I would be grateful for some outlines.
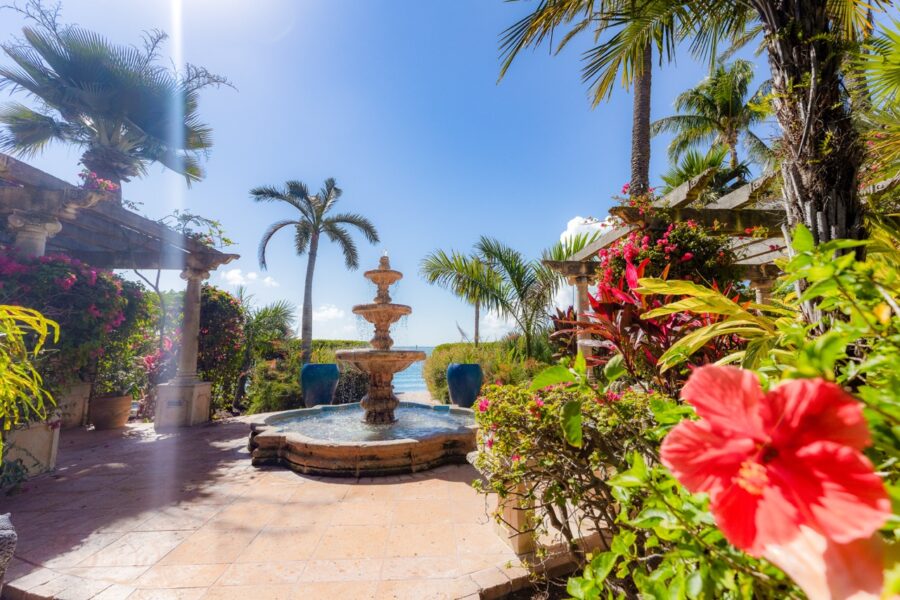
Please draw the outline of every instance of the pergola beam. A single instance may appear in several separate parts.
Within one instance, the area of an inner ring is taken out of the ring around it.
[[[778,230],[785,219],[785,213],[775,210],[762,210],[752,209],[742,210],[698,208],[674,208],[664,218],[640,213],[639,209],[634,207],[614,207],[610,212],[629,224],[638,225],[645,225],[651,228],[664,229],[670,223],[692,220],[711,229],[715,227],[717,232],[732,235],[739,235],[744,233],[746,229],[760,227]]]

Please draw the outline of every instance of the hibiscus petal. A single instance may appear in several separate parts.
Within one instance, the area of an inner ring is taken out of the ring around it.
[[[792,454],[781,455],[768,465],[773,484],[779,486],[800,512],[801,523],[808,525],[838,543],[847,543],[855,539],[868,538],[882,526],[891,514],[891,505],[882,480],[875,473],[872,463],[858,450],[826,441],[811,444]]]
[[[711,503],[711,510],[719,527],[730,543],[754,556],[760,556],[767,544],[786,542],[796,536],[798,531],[798,511],[784,496],[779,488],[771,485],[764,487],[761,493],[751,493],[736,481],[726,488],[717,500]]]
[[[706,492],[714,499],[725,488],[731,485],[743,461],[747,459],[755,449],[753,440],[723,436],[705,421],[684,421],[671,430],[662,442],[660,454],[663,464],[672,471],[673,475],[691,492]]]
[[[819,533],[805,526],[801,526],[796,537],[783,544],[771,544],[766,547],[763,556],[782,570],[811,598],[825,600],[866,600],[879,598],[883,585],[883,543],[878,535],[845,544],[839,544],[828,540]]]
[[[768,393],[763,400],[760,410],[766,430],[771,434],[774,445],[781,447],[801,447],[819,440],[826,440],[861,449],[870,443],[869,429],[863,415],[861,404],[835,384],[819,379],[799,379],[781,384]]]
[[[694,370],[681,392],[681,398],[694,406],[698,415],[711,423],[714,428],[737,433],[761,440],[765,439],[762,420],[759,413],[760,403],[764,397],[756,374],[751,371],[728,366],[705,365]]]

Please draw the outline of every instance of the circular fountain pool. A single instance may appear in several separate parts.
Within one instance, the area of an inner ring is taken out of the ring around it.
[[[343,476],[384,475],[414,472],[449,463],[463,463],[467,453],[475,449],[475,423],[472,411],[445,405],[431,405],[402,401],[396,410],[396,422],[389,424],[371,424],[364,421],[364,411],[360,404],[327,405],[275,414],[251,424],[250,448],[254,465],[280,464],[302,473]]]

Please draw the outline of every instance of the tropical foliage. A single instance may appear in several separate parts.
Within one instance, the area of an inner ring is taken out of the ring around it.
[[[303,364],[310,362],[312,354],[312,290],[313,278],[321,237],[325,236],[339,246],[344,256],[346,269],[357,270],[359,261],[358,250],[348,227],[361,232],[367,241],[374,244],[380,240],[373,224],[364,216],[354,213],[332,213],[343,192],[332,178],[328,178],[318,194],[310,194],[305,184],[298,181],[289,181],[281,188],[270,186],[256,187],[250,192],[256,202],[285,202],[300,214],[294,218],[277,221],[266,230],[259,245],[259,263],[262,269],[267,268],[266,249],[273,236],[283,228],[293,228],[295,252],[299,255],[308,254],[301,322],[301,337],[303,341]]]
[[[0,68],[0,87],[22,92],[33,101],[33,107],[13,102],[0,109],[0,121],[7,129],[0,142],[0,149],[28,156],[38,153],[53,141],[74,145],[83,151],[81,162],[87,170],[115,185],[146,173],[149,163],[159,163],[180,174],[190,183],[203,177],[200,160],[212,145],[211,128],[201,121],[198,113],[199,93],[205,88],[227,84],[227,79],[189,63],[182,71],[174,71],[160,63],[160,49],[167,36],[159,30],[146,33],[141,47],[116,45],[97,33],[72,25],[63,25],[58,21],[59,11],[42,7],[39,0],[32,0],[23,10],[34,24],[22,29],[22,39],[1,45],[11,64]]]
[[[750,61],[739,60],[727,65],[718,64],[708,77],[695,87],[676,96],[674,106],[678,114],[660,119],[651,124],[651,134],[669,133],[675,135],[669,146],[669,156],[676,161],[688,150],[707,150],[715,146],[724,146],[728,150],[730,168],[734,170],[739,167],[738,146],[743,141],[749,160],[765,167],[773,161],[773,152],[767,145],[751,128],[762,123],[771,111],[766,97],[769,83],[765,83],[751,95],[748,89],[753,79],[753,65]]]
[[[204,284],[201,291],[198,357],[197,369],[201,380],[212,382],[212,410],[230,407],[235,396],[240,377],[245,340],[245,312],[239,300],[234,296],[223,290]]]
[[[672,164],[667,172],[663,173],[661,177],[665,185],[661,190],[663,194],[667,194],[679,186],[711,170],[711,175],[701,195],[700,202],[705,204],[730,192],[745,184],[749,178],[751,173],[749,167],[742,162],[735,168],[726,165],[725,160],[728,155],[728,148],[722,145],[714,145],[705,154],[695,149],[686,150],[677,163]]]
[[[3,433],[23,422],[47,418],[47,408],[54,403],[53,397],[45,387],[38,365],[45,344],[57,341],[59,330],[58,325],[34,310],[18,306],[0,305],[0,372],[4,373],[0,380],[0,458],[3,452]]]

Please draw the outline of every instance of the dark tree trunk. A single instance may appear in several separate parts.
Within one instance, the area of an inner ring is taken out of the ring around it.
[[[318,243],[319,239],[318,234],[314,234],[310,241],[307,270],[305,280],[301,328],[301,349],[302,363],[306,364],[311,361],[312,343],[312,285],[317,253]]]
[[[634,84],[632,141],[631,156],[631,177],[629,191],[630,196],[646,195],[649,191],[650,135],[650,108],[652,73],[652,46],[648,43],[644,50],[641,72],[636,76]]]
[[[825,2],[821,0],[750,0],[764,25],[773,85],[773,102],[775,113],[783,131],[782,166],[783,188],[789,226],[804,223],[812,232],[817,243],[839,238],[860,238],[864,235],[858,189],[858,173],[863,157],[863,146],[852,124],[842,89],[841,64],[844,52],[832,29]]]
[[[480,323],[479,325],[480,317],[480,302],[476,301],[474,305],[475,311],[474,334],[474,346],[478,347],[480,339],[479,331]]]

